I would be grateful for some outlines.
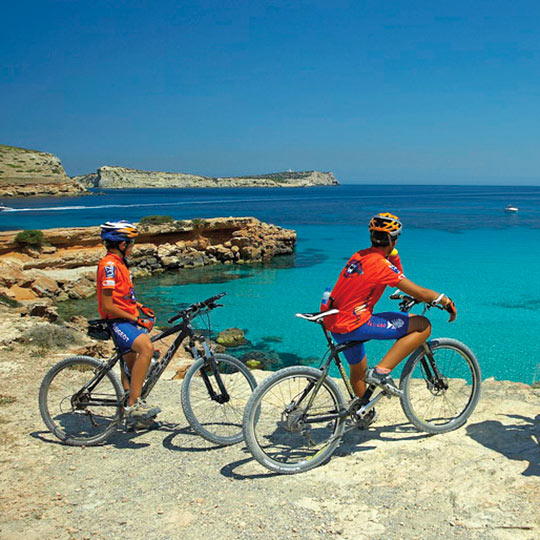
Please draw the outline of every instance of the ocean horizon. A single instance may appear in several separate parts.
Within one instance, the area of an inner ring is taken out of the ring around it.
[[[176,219],[186,219],[231,216],[250,216],[298,231],[296,255],[276,259],[269,264],[188,269],[136,280],[135,285],[139,298],[155,308],[161,321],[165,321],[179,304],[197,301],[222,291],[229,293],[224,299],[225,308],[213,312],[212,323],[215,331],[235,326],[245,329],[251,346],[231,352],[239,356],[255,351],[271,360],[273,368],[298,363],[316,365],[325,351],[324,337],[317,326],[294,317],[295,312],[318,310],[320,297],[326,286],[332,286],[346,261],[352,253],[369,245],[367,226],[370,217],[380,211],[389,211],[399,216],[405,225],[398,246],[406,275],[418,284],[446,293],[456,302],[459,312],[457,322],[448,325],[446,313],[436,310],[430,314],[434,337],[453,337],[467,344],[477,354],[484,377],[532,383],[540,360],[534,337],[529,331],[540,327],[540,293],[534,279],[534,271],[540,264],[540,186],[345,185],[310,188],[237,188],[102,190],[105,194],[77,197],[9,199],[3,202],[15,210],[0,212],[0,230],[85,226],[96,226],[109,219],[138,220],[147,215],[170,215]],[[62,305],[64,312],[96,315],[95,298]],[[391,344],[371,341],[367,346],[369,363],[374,364]],[[398,307],[387,298],[391,291],[377,305],[377,311],[394,310]],[[508,203],[519,207],[518,214],[505,214],[504,209]]]

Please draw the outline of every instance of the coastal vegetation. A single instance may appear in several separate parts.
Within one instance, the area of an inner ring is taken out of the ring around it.
[[[15,237],[15,242],[21,246],[30,246],[36,248],[40,248],[43,244],[44,240],[44,236],[42,231],[38,230],[26,230],[18,233]]]
[[[174,222],[173,217],[165,215],[150,215],[142,218],[139,223],[141,226],[152,225],[158,225],[166,223],[170,223]]]

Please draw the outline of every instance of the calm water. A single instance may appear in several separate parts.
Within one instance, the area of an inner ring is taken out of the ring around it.
[[[248,215],[298,230],[297,255],[279,259],[268,265],[187,270],[137,281],[136,286],[140,297],[156,308],[161,320],[165,319],[179,303],[196,301],[226,290],[225,308],[214,312],[212,323],[215,330],[236,326],[246,329],[252,347],[272,357],[275,366],[299,363],[315,363],[324,351],[324,337],[316,325],[294,318],[294,312],[317,310],[321,293],[327,285],[333,285],[342,266],[353,252],[368,245],[367,223],[371,215],[382,210],[396,212],[406,226],[398,244],[406,275],[415,282],[451,295],[459,309],[459,319],[449,326],[445,312],[432,312],[433,335],[453,337],[466,342],[477,354],[485,377],[532,382],[536,366],[540,362],[536,334],[540,326],[540,290],[534,273],[540,266],[540,187],[374,186],[345,186],[303,189],[130,190],[76,198],[11,199],[7,203],[16,210],[0,213],[0,229],[96,225],[108,219],[137,220],[148,214],[167,214],[179,219],[187,218]],[[367,345],[368,356],[373,363],[389,345],[372,342]],[[69,308],[95,314],[94,299]],[[517,215],[506,214],[502,211],[509,202],[521,208]],[[384,298],[379,305],[381,311],[394,308],[394,302]]]

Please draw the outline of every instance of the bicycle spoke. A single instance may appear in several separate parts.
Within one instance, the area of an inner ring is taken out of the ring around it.
[[[217,371],[228,396],[228,401],[221,403],[217,401],[222,397],[220,388],[215,373],[209,368],[202,365],[200,370],[190,378],[187,390],[183,389],[183,402],[184,410],[194,429],[209,440],[223,444],[230,444],[241,439],[242,420],[244,408],[252,392],[251,382],[235,363],[222,355],[216,355],[215,359]],[[208,381],[216,395],[215,400],[210,397],[209,391],[201,374],[204,368]],[[189,408],[186,404],[185,400],[189,400]]]
[[[44,419],[51,430],[60,438],[70,444],[94,444],[103,440],[106,435],[118,423],[120,416],[120,402],[121,390],[113,382],[112,375],[107,374],[96,384],[92,384],[93,391],[88,390],[88,383],[92,381],[100,365],[97,361],[90,359],[79,359],[67,360],[62,364],[52,370],[45,386],[40,393],[41,408]]]
[[[338,423],[338,419],[322,423],[305,423],[306,418],[314,419],[322,415],[335,414],[339,407],[335,398],[324,383],[320,388],[309,411],[304,408],[312,397],[311,393],[305,396],[300,406],[297,402],[310,382],[305,376],[287,378],[279,381],[262,396],[258,404],[260,409],[259,415],[254,427],[255,436],[262,452],[272,460],[285,464],[292,464],[312,459],[332,442]]]
[[[470,359],[461,351],[451,347],[436,347],[431,351],[441,379],[439,379],[426,356],[419,356],[411,372],[408,387],[408,404],[411,413],[423,423],[438,427],[451,423],[467,409],[473,398],[477,382],[473,379],[475,375]],[[425,369],[424,362],[429,366],[429,370]]]

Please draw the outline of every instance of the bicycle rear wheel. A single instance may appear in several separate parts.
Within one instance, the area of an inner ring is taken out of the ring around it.
[[[244,418],[244,436],[246,443],[254,458],[263,466],[273,471],[283,474],[292,474],[307,471],[319,465],[329,458],[338,446],[345,427],[344,418],[331,418],[345,407],[343,397],[336,383],[331,379],[326,377],[315,394],[316,384],[322,376],[322,371],[314,368],[295,366],[278,371],[269,377],[255,390],[246,407]],[[312,399],[312,404],[308,408],[308,403]]]
[[[204,358],[200,359],[191,366],[184,379],[181,392],[181,402],[184,413],[190,425],[199,435],[213,443],[223,445],[231,445],[239,442],[243,439],[242,428],[242,420],[245,406],[257,383],[250,371],[241,361],[231,356],[223,354],[215,354],[214,358],[220,379],[225,388],[228,397],[222,400],[222,393],[215,375]],[[215,394],[211,395],[207,382]]]
[[[463,425],[475,409],[480,395],[481,379],[480,367],[474,353],[461,342],[448,338],[440,338],[428,342],[434,365],[422,346],[411,355],[404,368],[399,385],[403,393],[401,404],[406,416],[418,430],[432,433],[442,433],[454,430]]]
[[[39,393],[39,406],[42,417],[49,430],[64,443],[75,446],[88,446],[100,444],[111,434],[121,420],[122,414],[122,403],[124,392],[119,381],[111,371],[107,371],[96,385],[92,381],[104,367],[103,363],[91,357],[75,356],[63,360],[51,368],[42,381]]]

